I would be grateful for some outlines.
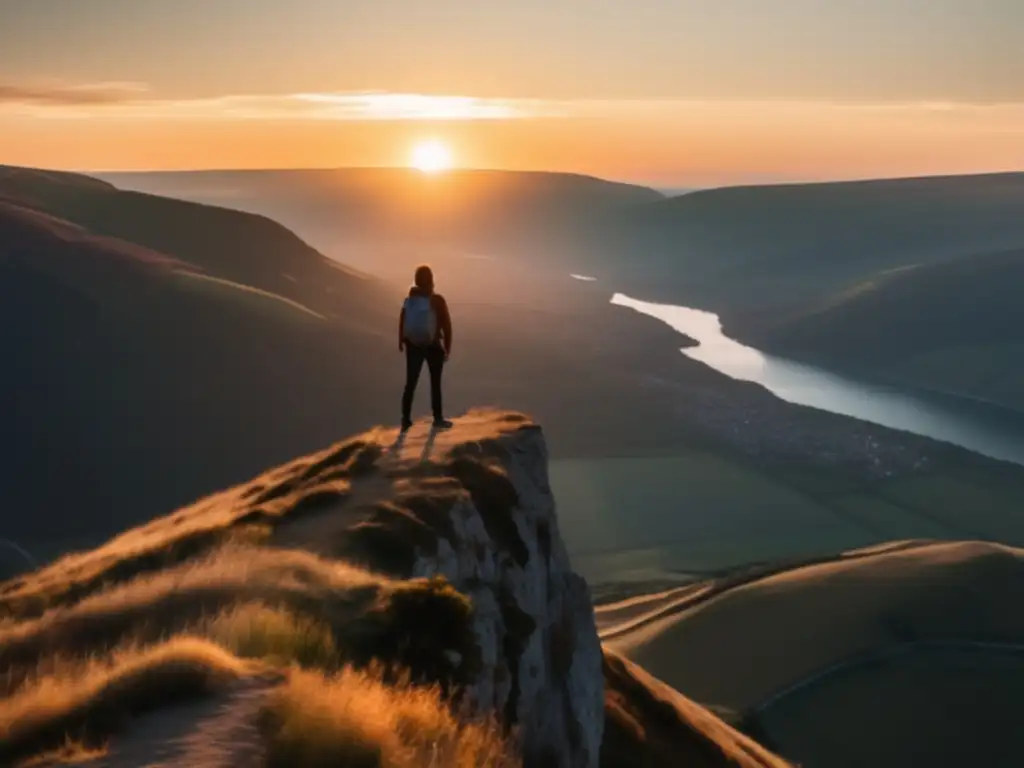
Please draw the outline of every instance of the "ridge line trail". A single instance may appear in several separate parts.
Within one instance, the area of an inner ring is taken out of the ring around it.
[[[40,768],[188,768],[235,768],[246,765],[260,765],[265,758],[265,743],[257,725],[257,719],[266,695],[280,683],[280,679],[264,675],[242,680],[231,688],[207,698],[178,705],[144,715],[133,722],[132,728],[111,741],[106,754],[94,759],[74,760],[53,760],[40,763]]]

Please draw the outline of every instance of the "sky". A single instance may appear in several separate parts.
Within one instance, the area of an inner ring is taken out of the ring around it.
[[[1017,37],[1024,26],[1024,2],[1015,0],[448,0],[0,0],[0,163],[86,170],[403,165],[417,142],[430,138],[447,144],[457,166],[556,169],[678,187],[771,181],[1024,170],[1024,57]]]

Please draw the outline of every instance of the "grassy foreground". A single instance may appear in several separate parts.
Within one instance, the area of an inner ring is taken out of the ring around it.
[[[518,414],[470,414],[433,447],[433,456],[408,463],[388,447],[396,431],[378,430],[300,459],[129,532],[92,551],[69,555],[37,571],[0,584],[0,765],[22,766],[68,764],[115,768],[146,764],[171,751],[175,765],[231,765],[467,768],[522,765],[515,725],[488,714],[470,712],[464,692],[480,672],[479,648],[472,630],[473,603],[443,578],[411,578],[411,556],[439,545],[455,503],[470,502],[480,510],[483,526],[513,561],[529,556],[508,513],[519,502],[516,488],[492,454],[498,442],[485,436],[536,428]],[[692,755],[689,766],[783,766],[780,762],[711,713],[610,654],[605,665],[607,735],[601,752],[601,765],[673,765],[676,755]]]

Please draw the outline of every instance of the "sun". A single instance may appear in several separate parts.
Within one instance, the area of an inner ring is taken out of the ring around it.
[[[452,166],[452,157],[451,152],[447,145],[437,140],[428,140],[417,143],[412,150],[410,160],[410,166],[424,173],[433,174],[449,170]]]

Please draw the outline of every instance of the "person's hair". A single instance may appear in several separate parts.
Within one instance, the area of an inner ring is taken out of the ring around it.
[[[431,267],[427,265],[421,265],[416,269],[414,277],[414,282],[417,287],[425,290],[433,288],[434,282],[433,273]]]

